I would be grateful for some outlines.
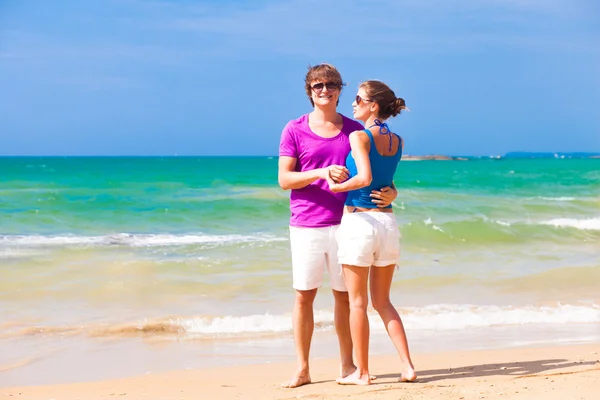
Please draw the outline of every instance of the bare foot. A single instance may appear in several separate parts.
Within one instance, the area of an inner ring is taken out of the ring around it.
[[[291,380],[282,383],[281,386],[283,388],[296,388],[311,383],[311,379],[309,373],[307,372],[301,371],[297,373],[290,379]]]
[[[353,365],[352,367],[348,368],[342,368],[340,372],[340,378],[337,380],[345,378],[353,374],[357,369],[357,367]],[[378,378],[374,375],[370,375],[370,380],[375,380]]]
[[[401,373],[399,378],[398,381],[401,382],[413,382],[417,379],[417,375],[414,369],[413,368],[409,368],[409,369]]]
[[[360,386],[369,385],[371,382],[370,376],[368,373],[364,374],[360,374],[357,369],[355,372],[345,377],[336,379],[336,382],[341,385],[362,385]]]
[[[342,366],[340,369],[340,378],[344,378],[352,374],[356,371],[357,367],[356,366],[352,364],[351,366],[345,367]]]

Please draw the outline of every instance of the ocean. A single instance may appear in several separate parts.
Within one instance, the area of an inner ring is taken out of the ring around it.
[[[0,386],[90,380],[176,369],[294,360],[291,315],[293,296],[288,236],[289,194],[277,186],[277,157],[0,157]],[[600,159],[471,159],[467,161],[401,161],[395,180],[399,193],[394,205],[402,237],[402,258],[394,278],[391,298],[401,314],[413,352],[592,342],[600,340]],[[337,357],[333,324],[333,299],[327,284],[319,292],[315,305],[317,322],[312,357]],[[371,309],[373,354],[394,352],[376,314]]]

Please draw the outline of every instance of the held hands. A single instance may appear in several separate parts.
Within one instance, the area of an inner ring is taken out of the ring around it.
[[[348,170],[345,166],[335,165],[330,165],[330,166],[326,168],[327,172],[327,177],[326,175],[325,179],[329,178],[331,179],[336,183],[341,183],[348,179],[349,175],[349,171]]]
[[[397,195],[397,191],[392,187],[385,187],[379,190],[373,190],[370,195],[373,199],[372,198],[372,202],[376,204],[378,208],[383,208],[388,206],[396,199]]]
[[[330,191],[334,193],[341,191],[339,190],[340,184],[335,182],[332,178],[330,174],[327,174],[326,179],[327,182],[329,186]]]
[[[340,191],[340,183],[344,182],[349,177],[349,172],[346,167],[338,165],[332,165],[328,167],[327,166],[326,171],[325,178],[329,185],[330,192],[336,193]]]

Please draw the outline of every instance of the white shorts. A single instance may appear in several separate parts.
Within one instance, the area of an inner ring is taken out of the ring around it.
[[[292,259],[293,275],[293,288],[297,290],[311,290],[320,287],[323,281],[323,276],[325,268],[327,268],[330,279],[331,288],[338,291],[347,291],[342,272],[341,266],[338,262],[337,257],[338,247],[337,249],[336,235],[339,225],[329,227],[313,228],[298,227],[290,226],[290,238]]]
[[[400,234],[394,213],[372,212],[344,213],[337,235],[338,245],[338,262],[342,264],[366,267],[396,265],[400,256]]]

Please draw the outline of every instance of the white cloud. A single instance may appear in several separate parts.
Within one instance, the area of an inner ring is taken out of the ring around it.
[[[169,65],[186,65],[188,60],[179,49],[165,46],[150,44],[137,44],[99,38],[92,40],[82,41],[75,38],[61,38],[53,35],[36,33],[24,31],[9,31],[4,36],[4,47],[10,49],[8,52],[2,53],[11,58],[29,59],[33,62],[48,61],[58,61],[70,63],[76,63],[82,60],[92,61],[97,60],[112,60],[116,62],[127,60],[139,63],[147,63]]]
[[[140,79],[135,78],[127,78],[102,74],[79,73],[72,75],[65,75],[56,77],[55,81],[61,85],[76,86],[92,90],[105,91],[108,89],[122,88],[133,89],[145,88],[149,86]]]
[[[564,50],[598,52],[598,38],[578,37],[576,41],[564,28],[573,25],[564,19],[583,8],[581,0],[569,4],[564,0],[418,0],[373,0],[369,2],[350,0],[309,0],[261,1],[234,4],[225,2],[113,0],[112,5],[117,7],[110,24],[123,29],[122,35],[104,31],[80,40],[77,36],[60,37],[24,32],[8,32],[3,35],[4,51],[0,56],[4,59],[19,57],[61,61],[80,60],[128,60],[133,63],[172,66],[193,66],[210,58],[240,59],[257,56],[344,57],[372,55],[382,58],[421,53],[464,53],[499,46],[548,51]],[[550,29],[555,21],[563,21],[562,28]]]
[[[309,56],[328,52],[331,56],[366,53],[370,51],[385,57],[385,51],[409,53],[441,53],[463,51],[493,45],[502,45],[545,48],[550,42],[555,50],[560,45],[569,46],[573,43],[565,40],[560,32],[545,33],[538,28],[553,24],[549,21],[561,18],[579,8],[562,0],[484,0],[480,2],[463,0],[450,2],[438,0],[413,0],[409,1],[379,0],[370,2],[341,0],[322,1],[314,0],[287,0],[242,8],[222,3],[217,6],[193,6],[161,2],[169,7],[169,12],[145,23],[144,27],[188,35],[195,35],[197,42],[207,46],[206,51],[229,57],[234,55],[228,49],[236,49],[245,53],[250,51]]]

